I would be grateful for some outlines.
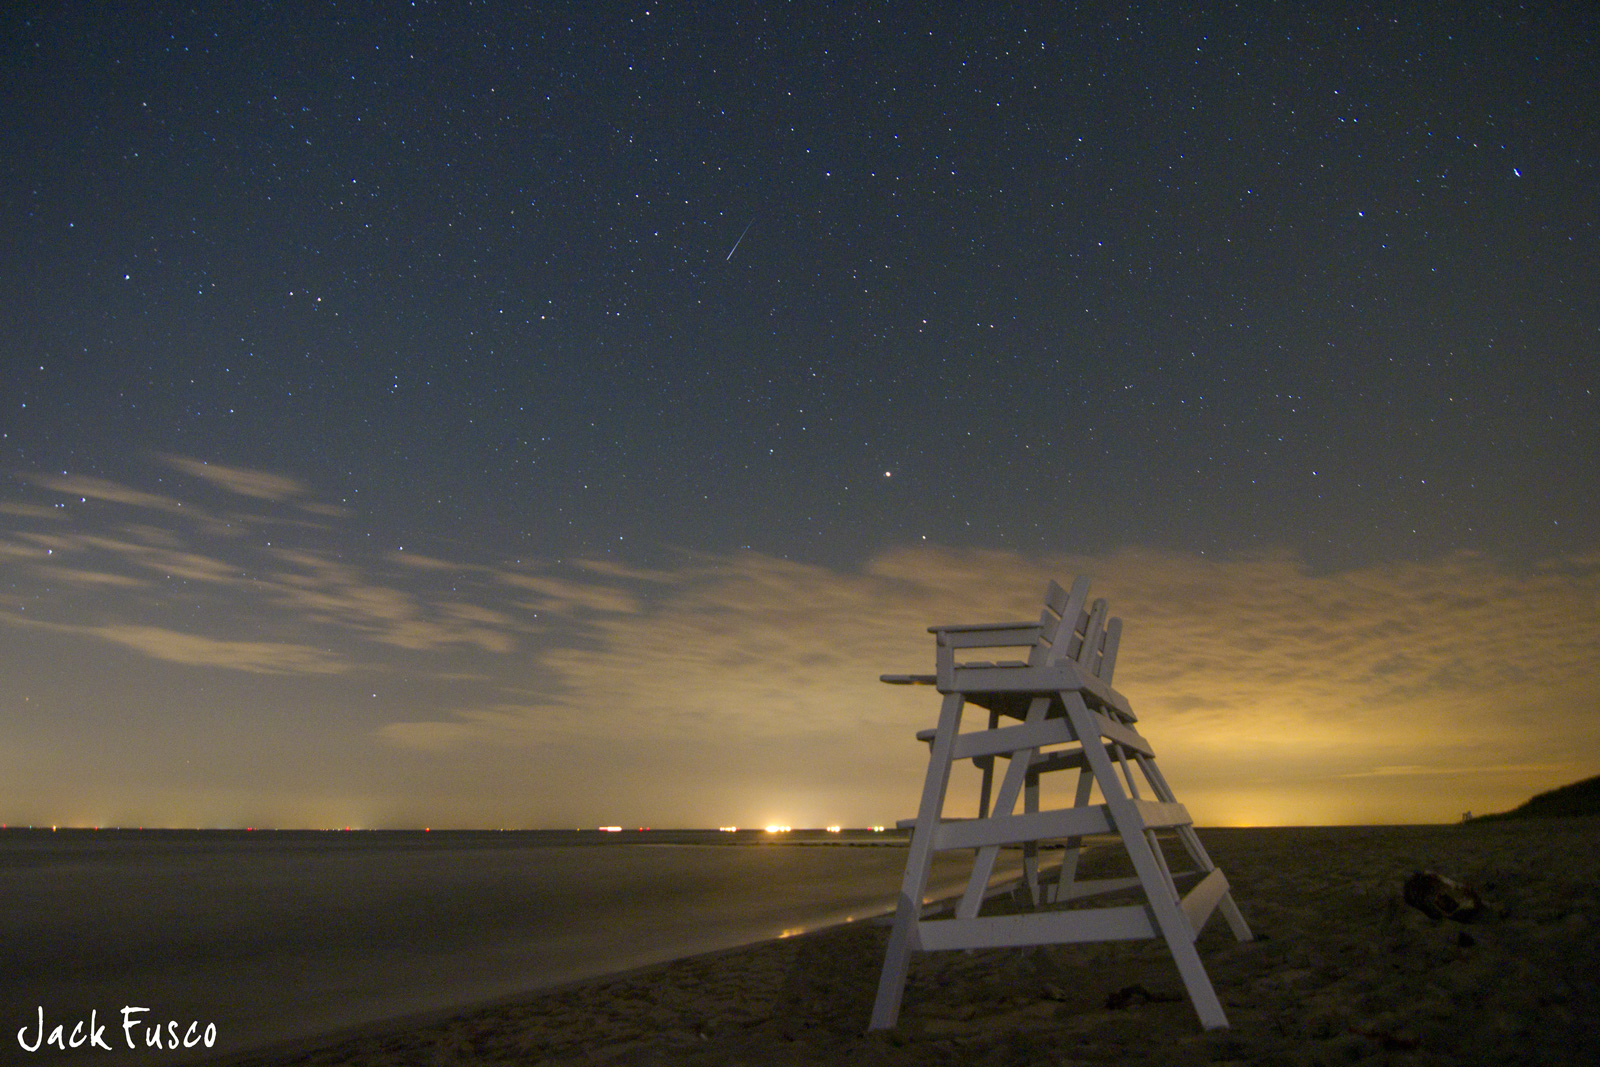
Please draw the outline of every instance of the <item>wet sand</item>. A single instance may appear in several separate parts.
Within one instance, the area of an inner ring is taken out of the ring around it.
[[[1231,1021],[1229,1030],[1202,1032],[1163,944],[1151,942],[916,955],[899,1025],[891,1032],[865,1032],[888,931],[881,923],[859,923],[664,965],[472,1009],[368,1027],[358,1032],[225,1060],[233,1064],[746,1064],[1161,1064],[1595,1064],[1600,1056],[1600,817],[1430,827],[1310,828],[1202,831],[1207,847],[1227,875],[1258,940],[1237,944],[1217,916],[1200,939],[1201,954]],[[1438,871],[1476,888],[1486,908],[1472,925],[1429,918],[1400,898],[1405,878],[1422,868]]]

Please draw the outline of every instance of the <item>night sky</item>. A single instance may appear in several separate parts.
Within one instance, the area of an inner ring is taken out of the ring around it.
[[[0,822],[100,825],[311,826],[873,825],[913,814],[937,695],[878,685],[879,672],[932,670],[930,624],[1034,617],[1045,581],[1088,574],[1127,626],[1117,677],[1176,790],[1203,824],[1449,821],[1600,770],[1600,17],[1587,5],[1237,5],[1216,13],[1116,5],[400,4],[152,5],[9,5],[0,24]]]

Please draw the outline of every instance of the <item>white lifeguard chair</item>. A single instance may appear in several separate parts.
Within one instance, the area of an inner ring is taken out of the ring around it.
[[[944,696],[938,726],[916,735],[932,749],[870,1027],[878,1030],[896,1025],[911,952],[1164,938],[1204,1029],[1226,1028],[1228,1022],[1194,945],[1198,935],[1218,907],[1240,942],[1252,939],[1222,871],[1215,867],[1155,762],[1153,747],[1132,727],[1136,719],[1127,700],[1110,686],[1122,627],[1101,598],[1085,611],[1089,581],[1079,577],[1070,594],[1051,581],[1040,621],[929,627],[936,638],[936,675],[882,675],[891,684],[935,685]],[[923,898],[935,852],[974,849],[973,866],[965,891],[949,918],[924,915]],[[1015,886],[1030,906],[1015,914],[981,915],[1000,847],[1019,845],[1023,848],[1022,886]],[[1075,876],[1085,836],[1114,834],[1132,862],[1134,877],[1082,880]],[[944,818],[943,811],[953,763],[968,758],[983,771],[976,819]],[[1039,781],[1043,773],[1078,770],[1074,803],[1041,812]],[[1028,660],[957,662],[962,650],[1028,647]],[[1173,873],[1160,835],[1175,836],[1193,867]],[[1138,890],[1136,902],[1096,907],[1078,905],[1085,897]],[[963,710],[970,703],[988,711],[986,728],[961,731]],[[1053,870],[1039,870],[1039,843],[1060,843],[1062,860]],[[995,757],[1007,759],[1004,776],[995,790]]]

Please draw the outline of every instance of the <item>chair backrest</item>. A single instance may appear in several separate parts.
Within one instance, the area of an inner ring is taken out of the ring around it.
[[[1109,608],[1107,600],[1100,597],[1085,611],[1089,580],[1081,575],[1075,581],[1070,593],[1053,581],[1048,584],[1040,620],[1040,638],[1030,655],[1029,665],[1042,666],[1063,657],[1075,661],[1091,675],[1110,685],[1112,678],[1121,631],[1121,619],[1107,619]]]

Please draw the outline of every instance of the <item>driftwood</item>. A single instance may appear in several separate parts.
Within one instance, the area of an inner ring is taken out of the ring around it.
[[[1404,884],[1402,894],[1405,902],[1437,921],[1448,918],[1461,923],[1471,923],[1479,916],[1483,906],[1478,894],[1468,886],[1432,871],[1418,871],[1410,876]]]

